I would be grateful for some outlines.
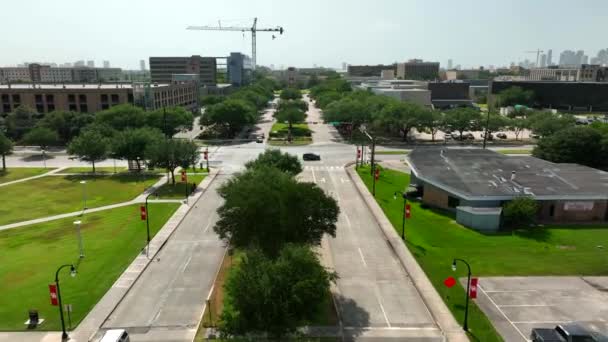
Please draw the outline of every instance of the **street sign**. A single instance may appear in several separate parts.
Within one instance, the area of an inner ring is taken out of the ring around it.
[[[411,207],[409,203],[407,205],[406,203],[405,211],[405,215],[407,219],[408,217],[408,220],[411,216]]]
[[[478,278],[471,278],[470,285],[469,297],[472,299],[476,299],[477,297]]]
[[[183,170],[181,172],[181,180],[182,182],[186,182],[187,181],[187,177],[186,172],[187,171]]]
[[[451,276],[450,276],[444,280],[444,285],[449,288],[453,287],[456,283],[456,279]]]
[[[140,208],[140,212],[141,220],[144,221],[147,219],[147,212],[146,207],[145,205],[141,205]]]
[[[56,306],[58,305],[57,286],[54,282],[53,284],[49,284],[49,288],[51,303],[51,305]]]

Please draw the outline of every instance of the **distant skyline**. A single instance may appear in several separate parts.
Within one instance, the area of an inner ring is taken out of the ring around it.
[[[94,60],[97,66],[105,60],[115,67],[139,70],[139,61],[150,56],[185,56],[197,54],[205,56],[225,56],[234,50],[251,55],[251,38],[249,33],[193,31],[184,30],[188,25],[217,25],[219,19],[223,25],[249,26],[252,18],[258,16],[258,27],[284,26],[285,33],[273,41],[271,33],[258,33],[258,64],[265,65],[308,67],[314,65],[341,68],[343,62],[351,64],[381,64],[417,58],[439,62],[446,68],[448,59],[464,68],[491,65],[500,66],[529,59],[535,61],[536,57],[523,51],[552,49],[554,58],[563,50],[583,50],[591,58],[608,45],[597,39],[608,27],[605,15],[608,11],[608,0],[587,0],[583,2],[560,0],[516,0],[492,3],[480,0],[381,0],[373,2],[358,0],[309,0],[305,2],[290,0],[233,0],[228,2],[195,0],[183,0],[169,5],[162,1],[120,0],[90,1],[83,7],[81,1],[73,0],[50,1],[38,0],[22,0],[3,3],[3,13],[27,13],[27,24],[20,15],[6,15],[0,22],[0,30],[11,33],[2,36],[1,66],[16,65],[28,61],[71,63],[80,60]]]

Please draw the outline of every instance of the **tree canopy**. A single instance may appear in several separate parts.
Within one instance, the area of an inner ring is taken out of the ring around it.
[[[17,141],[23,138],[25,134],[35,127],[37,122],[38,113],[33,109],[25,105],[19,105],[13,112],[9,113],[6,119],[7,134],[14,140]]]
[[[528,225],[534,223],[538,209],[538,203],[533,198],[526,196],[520,196],[505,204],[503,208],[503,213],[506,225],[516,228],[524,225]]]
[[[94,115],[89,113],[83,113],[71,111],[55,111],[48,113],[40,120],[39,125],[47,127],[53,130],[58,134],[60,141],[66,143],[70,141],[75,137],[79,135],[82,129],[94,121]]]
[[[131,128],[139,128],[146,125],[146,113],[142,108],[128,104],[115,105],[109,109],[98,112],[95,116],[95,122],[108,125],[109,126],[116,130],[123,130]]]
[[[292,175],[296,175],[302,172],[302,165],[297,156],[282,152],[278,149],[268,149],[257,157],[256,159],[248,162],[245,165],[247,169],[255,169],[255,168],[272,166],[282,171]]]
[[[0,131],[0,154],[2,157],[2,167],[3,171],[6,171],[6,160],[5,156],[11,153],[13,149],[13,144],[11,140],[7,137],[6,137],[2,131]]]
[[[174,172],[177,167],[187,168],[197,162],[199,158],[198,148],[195,143],[188,140],[178,139],[157,139],[148,145],[145,151],[145,155],[150,166],[155,167],[160,167],[166,169],[171,175],[172,184],[175,184],[175,177]]]
[[[590,127],[571,127],[556,132],[539,140],[537,145],[532,152],[534,156],[557,163],[576,163],[592,167],[600,167],[608,165],[608,147],[606,139],[606,135],[602,135],[598,130]]]
[[[282,90],[280,94],[280,98],[283,100],[297,100],[301,98],[302,96],[300,90],[295,88],[286,88]]]
[[[554,114],[547,111],[541,112],[533,112],[528,114],[528,123],[532,131],[541,136],[549,136],[561,130],[575,125],[575,119],[572,115],[566,114]]]
[[[464,131],[470,130],[474,127],[480,123],[481,117],[480,113],[476,110],[471,108],[455,108],[445,112],[445,118],[446,126],[453,130],[458,131],[462,140]]]
[[[246,101],[239,99],[230,98],[220,103],[208,107],[204,117],[204,122],[207,124],[214,124],[222,126],[227,132],[233,136],[248,124],[251,124],[255,122],[257,115],[257,110]]]
[[[534,92],[530,90],[525,90],[520,87],[514,86],[501,91],[498,95],[498,105],[504,107],[519,105],[532,106],[534,101]]]
[[[83,131],[82,133],[72,140],[68,147],[68,154],[75,155],[82,161],[91,162],[93,173],[95,173],[95,163],[106,159],[110,151],[110,143],[107,137],[103,135],[100,131],[88,129]]]
[[[22,140],[27,144],[38,146],[44,150],[51,146],[56,144],[59,142],[59,138],[56,132],[46,127],[39,126],[26,133]]]
[[[220,187],[218,192],[226,202],[218,209],[219,219],[214,228],[215,232],[232,246],[237,248],[258,247],[267,255],[276,256],[281,247],[288,243],[300,243],[314,245],[319,245],[323,234],[335,235],[336,223],[339,212],[337,202],[314,184],[297,182],[294,177],[275,168],[259,166],[234,177]]]
[[[115,158],[136,161],[138,169],[138,171],[141,170],[141,162],[145,160],[147,147],[164,139],[163,135],[159,130],[146,127],[143,128],[129,129],[117,132],[112,140],[112,151]]]
[[[168,107],[164,109],[160,109],[146,113],[146,122],[147,126],[158,129],[164,133],[167,137],[171,137],[175,134],[179,132],[179,130],[184,128],[188,129],[192,129],[193,119],[193,114],[182,107]]]

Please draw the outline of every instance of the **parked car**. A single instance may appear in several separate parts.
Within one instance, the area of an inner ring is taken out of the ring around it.
[[[475,139],[473,134],[471,133],[467,133],[463,135],[463,138],[469,140],[473,140]]]
[[[499,133],[495,135],[497,136],[497,137],[501,139],[507,139],[507,135],[504,133]]]
[[[487,136],[487,140],[492,141],[494,137],[491,133],[488,133]],[[481,139],[484,139],[484,133],[481,133],[480,136]]]
[[[256,143],[262,143],[264,142],[264,138],[262,134],[261,136],[257,136],[256,141]]]
[[[310,161],[320,161],[321,159],[320,155],[312,153],[304,153],[303,156],[303,160]]]
[[[557,325],[554,329],[542,328],[534,328],[531,332],[531,341],[536,342],[605,342],[607,339],[589,331],[576,324],[569,324],[565,325]]]
[[[106,331],[106,332],[100,342],[129,342],[130,340],[129,336],[126,330],[122,329],[113,329]]]

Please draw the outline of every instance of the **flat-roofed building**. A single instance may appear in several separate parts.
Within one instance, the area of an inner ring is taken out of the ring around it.
[[[198,111],[198,87],[196,82],[175,82],[164,84],[137,83],[129,84],[124,83],[106,84],[6,84],[0,85],[0,114],[6,114],[11,112],[21,105],[26,105],[41,113],[46,113],[58,110],[94,113],[121,104],[134,104],[151,110],[161,108],[165,106],[182,106],[194,112]]]
[[[383,70],[396,70],[396,64],[384,65],[380,64],[378,65],[348,65],[347,72],[348,76],[365,77],[380,77]]]
[[[166,83],[171,82],[173,74],[199,74],[200,86],[215,85],[217,81],[217,65],[215,57],[202,57],[198,55],[194,55],[190,57],[149,57],[149,64],[151,79],[152,83]]]
[[[43,65],[36,63],[32,63],[25,67],[17,67],[19,68],[8,67],[0,68],[0,83],[15,82],[55,83],[70,82],[82,82],[87,83],[94,82],[117,81],[122,79],[122,70],[119,68],[91,68],[82,66],[76,67],[54,67],[47,65]]]
[[[397,78],[404,79],[427,80],[433,80],[439,78],[439,62],[425,62],[419,59],[412,59],[407,62],[403,63],[397,63],[396,68],[396,74]]]
[[[228,82],[232,85],[236,87],[247,85],[251,82],[252,77],[253,67],[252,62],[250,57],[244,54],[237,52],[232,52],[227,59],[227,74]],[[286,72],[293,76],[298,73],[294,67],[290,72],[289,67]]]

